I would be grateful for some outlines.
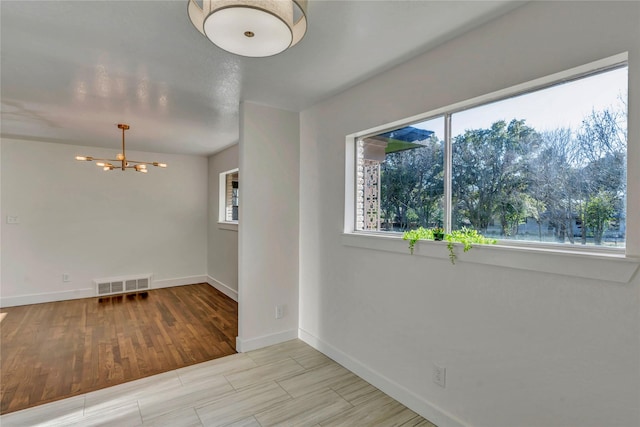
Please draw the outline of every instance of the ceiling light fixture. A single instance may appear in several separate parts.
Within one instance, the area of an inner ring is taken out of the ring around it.
[[[201,0],[202,6],[195,0],[189,0],[188,7],[188,14],[194,26],[204,35],[217,46],[227,51],[238,55],[250,57],[265,57],[275,55],[282,52],[298,43],[305,35],[307,27],[306,9],[308,0]]]
[[[147,165],[150,165],[163,168],[167,167],[167,163],[153,162],[147,162],[130,160],[126,158],[125,147],[125,131],[131,127],[126,124],[118,124],[117,127],[122,130],[122,153],[118,153],[115,159],[104,159],[87,156],[76,156],[75,159],[79,161],[96,161],[96,165],[106,171],[110,171],[119,168],[124,171],[127,169],[132,169],[138,172],[147,173]],[[118,163],[122,164],[119,166],[115,166],[114,163]]]

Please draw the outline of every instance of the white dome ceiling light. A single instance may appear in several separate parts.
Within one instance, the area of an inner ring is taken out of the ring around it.
[[[306,9],[308,0],[201,0],[202,8],[196,0],[189,0],[188,7],[188,14],[194,26],[204,35],[217,46],[227,51],[238,55],[250,57],[263,57],[272,56],[282,52],[298,43],[305,35],[307,27]]]

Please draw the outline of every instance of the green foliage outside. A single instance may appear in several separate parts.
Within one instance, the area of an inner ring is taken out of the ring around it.
[[[615,211],[614,206],[614,202],[611,195],[604,192],[598,194],[587,202],[585,209],[585,225],[589,228],[593,230],[594,236],[595,244],[601,244],[603,234],[606,223],[612,219]]]
[[[388,154],[386,160],[381,166],[381,215],[383,222],[396,224],[402,230],[410,229],[412,224],[424,227],[428,227],[442,222],[442,214],[440,203],[444,189],[443,177],[443,154],[442,143],[434,135],[422,148]]]
[[[504,121],[495,122],[490,129],[469,130],[453,139],[453,198],[456,206],[455,212],[458,224],[466,218],[473,227],[485,232],[492,221],[498,219],[502,236],[510,236],[516,226],[527,218],[523,196],[527,188],[527,176],[523,173],[536,147],[540,145],[540,136],[531,128],[525,125],[524,120],[513,120],[508,124]]]

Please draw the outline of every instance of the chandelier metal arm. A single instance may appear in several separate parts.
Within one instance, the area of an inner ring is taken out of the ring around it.
[[[134,160],[127,160],[128,163],[134,163],[144,165],[152,165],[152,166],[165,168],[167,167],[167,163],[155,162],[136,161]]]
[[[144,164],[148,165],[152,165],[158,162],[151,162],[139,161],[127,159],[126,161],[129,163]]]
[[[98,166],[103,168],[103,170],[108,171],[115,169],[117,167],[112,163],[120,163],[119,169],[124,171],[127,169],[133,169],[138,172],[147,173],[146,165],[151,165],[159,167],[166,168],[168,164],[157,162],[149,162],[130,160],[126,159],[125,144],[125,131],[131,127],[126,124],[117,124],[118,128],[122,130],[122,153],[117,154],[116,159],[111,159],[97,158],[90,156],[76,156],[76,160],[83,161],[96,161]]]
[[[92,161],[104,161],[115,162],[119,162],[121,161],[116,159],[98,158],[86,156],[78,156],[81,157],[85,157],[87,158],[81,160]]]

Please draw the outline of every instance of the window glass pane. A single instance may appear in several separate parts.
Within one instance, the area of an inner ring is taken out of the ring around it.
[[[226,221],[232,222],[233,221],[238,221],[239,193],[239,172],[227,174],[226,195],[227,193],[226,204]]]
[[[443,226],[443,171],[444,117],[439,117],[419,123],[365,138],[358,142],[357,175],[357,215],[356,222],[358,230],[387,231],[402,231],[422,226],[426,227]]]
[[[502,239],[624,247],[626,225],[627,67],[622,67],[460,112],[452,115],[452,228],[471,227],[488,236]]]
[[[231,180],[231,199],[230,203],[231,209],[231,221],[238,221],[239,196],[239,187],[238,174],[237,172],[232,175]]]

